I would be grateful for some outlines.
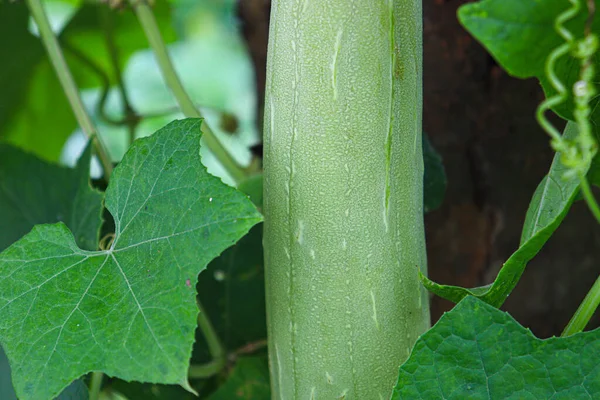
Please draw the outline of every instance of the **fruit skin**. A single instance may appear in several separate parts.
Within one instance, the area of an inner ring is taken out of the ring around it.
[[[389,399],[401,363],[405,360],[416,338],[429,327],[428,296],[416,276],[419,266],[425,273],[426,263],[423,221],[423,167],[421,129],[422,101],[422,13],[420,0],[274,0],[272,4],[265,106],[264,153],[264,230],[270,370],[273,399]]]

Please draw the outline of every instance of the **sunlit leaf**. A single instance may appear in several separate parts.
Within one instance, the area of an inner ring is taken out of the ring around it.
[[[71,232],[62,224],[36,226],[30,233],[0,254],[0,339],[13,368],[13,382],[20,399],[50,400],[73,380],[90,371],[99,371],[128,380],[182,385],[187,388],[187,369],[193,343],[197,312],[194,283],[206,264],[246,233],[261,217],[247,197],[208,174],[200,161],[200,120],[175,121],[150,137],[136,141],[114,172],[105,196],[105,204],[115,220],[116,232],[111,247],[102,251],[86,251],[78,248]]]

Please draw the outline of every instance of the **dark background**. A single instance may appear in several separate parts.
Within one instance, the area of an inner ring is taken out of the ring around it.
[[[548,138],[536,123],[533,112],[544,96],[536,80],[518,80],[507,75],[488,54],[461,26],[456,17],[457,8],[468,0],[423,0],[424,26],[424,115],[423,128],[442,157],[448,180],[447,192],[442,207],[425,216],[430,278],[438,282],[469,287],[478,286],[492,281],[503,263],[518,247],[524,217],[533,192],[549,168],[553,155]],[[559,335],[600,272],[600,230],[584,204],[578,202],[546,246],[529,265],[517,288],[502,307],[541,338]],[[270,0],[240,0],[238,11],[242,28],[255,65],[259,99],[263,99]],[[450,303],[434,296],[431,304],[433,322],[452,307]],[[599,319],[597,315],[592,325],[597,326]]]

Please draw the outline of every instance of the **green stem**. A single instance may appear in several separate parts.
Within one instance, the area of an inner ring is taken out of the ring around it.
[[[91,378],[89,390],[89,400],[98,400],[101,389],[104,374],[101,372],[93,372],[91,376]]]
[[[155,19],[151,8],[145,0],[129,0],[143,29],[155,56],[163,76],[168,86],[172,92],[182,111],[187,117],[198,118],[202,118],[202,116],[185,90],[177,74],[168,54],[166,46],[163,40]],[[203,138],[206,145],[237,183],[247,178],[248,173],[234,160],[208,126],[204,123],[203,128]]]
[[[52,29],[42,4],[40,0],[26,0],[32,16],[39,30],[41,38],[47,51],[48,55],[63,89],[68,99],[79,125],[83,131],[93,142],[95,148],[104,168],[106,178],[108,179],[112,172],[112,164],[104,148],[97,135],[97,131],[91,120],[79,95],[79,91],[74,80],[55,35]]]
[[[223,369],[226,363],[226,351],[217,334],[202,305],[198,299],[197,301],[197,305],[199,309],[198,319],[198,324],[206,340],[209,351],[213,359],[212,361],[202,365],[191,365],[188,374],[191,379],[206,378],[214,375]]]
[[[113,71],[121,97],[123,108],[124,121],[127,126],[129,134],[128,137],[130,146],[135,139],[135,134],[136,128],[140,121],[141,120],[131,105],[123,79],[119,61],[118,49],[114,40],[114,25],[113,16],[111,12],[107,7],[103,7],[101,17],[104,33],[105,41]]]
[[[594,217],[595,217],[598,223],[600,223],[600,208],[593,194],[592,190],[586,177],[581,175],[580,180],[580,186],[582,193],[583,197],[585,200]]]
[[[221,371],[224,367],[224,363],[215,360],[205,364],[199,365],[191,365],[188,372],[188,377],[191,379],[204,379],[209,378],[215,375]]]
[[[113,17],[110,10],[107,8],[102,8],[101,18],[104,31],[105,43],[108,51],[111,64],[120,94],[125,107],[129,110],[133,112],[122,76],[121,69],[119,63],[118,49],[114,41],[114,26]]]
[[[569,336],[583,331],[591,318],[600,304],[600,276],[595,282],[564,330],[561,336]]]

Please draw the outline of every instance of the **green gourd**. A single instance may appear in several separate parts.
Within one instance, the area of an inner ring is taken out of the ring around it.
[[[418,280],[418,267],[425,273],[426,263],[423,221],[423,165],[421,128],[422,106],[422,8],[420,0],[276,0],[272,2],[265,105],[264,154],[264,235],[270,368],[273,399],[363,399],[389,399],[401,363],[406,359],[417,337],[429,327],[428,296]]]

